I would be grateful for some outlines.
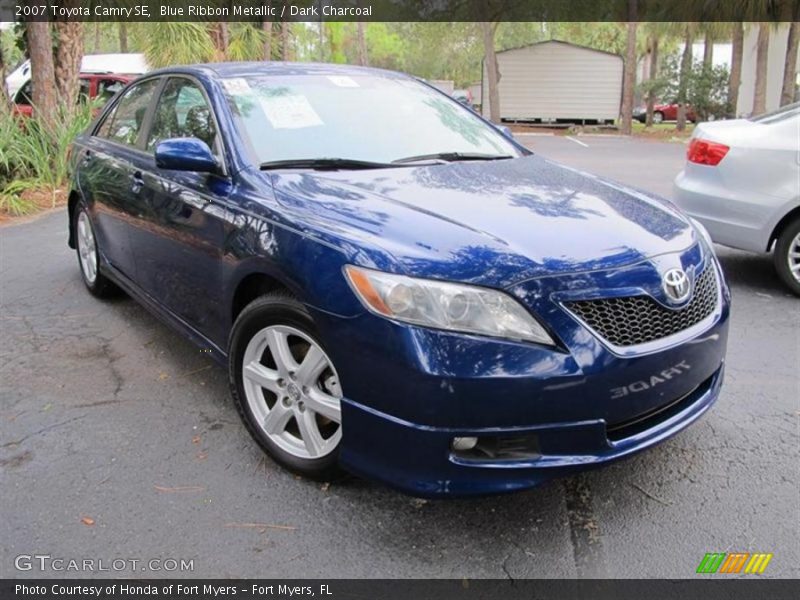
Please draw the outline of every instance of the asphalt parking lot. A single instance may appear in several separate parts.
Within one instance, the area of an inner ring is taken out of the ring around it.
[[[734,296],[726,382],[717,405],[704,419],[660,447],[609,467],[509,496],[467,500],[421,501],[358,479],[326,485],[295,478],[265,458],[240,423],[229,398],[224,370],[128,298],[101,303],[84,291],[73,252],[66,247],[66,216],[61,212],[0,229],[0,489],[3,517],[0,521],[0,577],[63,576],[63,572],[16,571],[13,559],[23,553],[65,558],[194,560],[193,572],[103,573],[120,576],[271,577],[630,577],[693,577],[705,552],[770,552],[775,555],[763,577],[800,577],[800,401],[800,302],[780,287],[768,257],[718,249]],[[684,156],[683,144],[604,137],[519,136],[524,143],[545,156],[667,196]]]

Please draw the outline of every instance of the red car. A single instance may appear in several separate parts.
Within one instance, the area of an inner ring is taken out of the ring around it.
[[[105,73],[82,73],[79,75],[80,81],[79,101],[93,100],[98,97],[103,99],[103,104],[111,98],[129,82],[137,76]],[[14,99],[14,113],[28,118],[33,115],[32,96],[32,83],[29,79],[19,90]]]
[[[666,121],[677,121],[678,103],[670,104],[657,104],[654,106],[653,123],[660,123]],[[646,123],[646,107],[638,107],[634,113],[634,117],[642,123]],[[687,106],[687,111],[686,116],[688,121],[696,122],[697,118],[691,106]]]

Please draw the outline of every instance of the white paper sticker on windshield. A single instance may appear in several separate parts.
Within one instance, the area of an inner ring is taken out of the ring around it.
[[[235,95],[242,95],[251,93],[251,89],[245,78],[231,78],[222,80],[223,85],[228,92]]]
[[[328,78],[331,82],[340,87],[359,87],[359,84],[349,76],[328,76]]]
[[[304,128],[322,125],[322,121],[306,97],[298,94],[276,96],[259,96],[260,103],[265,114],[272,125],[276,129]]]

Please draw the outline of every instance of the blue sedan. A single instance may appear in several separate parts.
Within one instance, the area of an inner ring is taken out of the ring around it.
[[[331,65],[253,63],[178,67],[152,72],[127,86],[72,145],[68,244],[76,249],[83,283],[98,298],[123,290],[227,366],[232,398],[254,440],[278,463],[305,476],[327,480],[343,469],[421,496],[472,495],[517,490],[630,455],[665,440],[699,418],[716,401],[722,384],[730,297],[706,231],[666,201],[538,157],[515,142],[509,134],[423,82],[395,72]]]

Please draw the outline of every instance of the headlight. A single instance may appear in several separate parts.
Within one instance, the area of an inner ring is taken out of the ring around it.
[[[348,265],[345,270],[348,281],[363,305],[373,313],[395,320],[431,328],[535,342],[543,344],[554,345],[553,340],[539,323],[516,301],[506,294],[498,291],[467,285],[407,277]]]

